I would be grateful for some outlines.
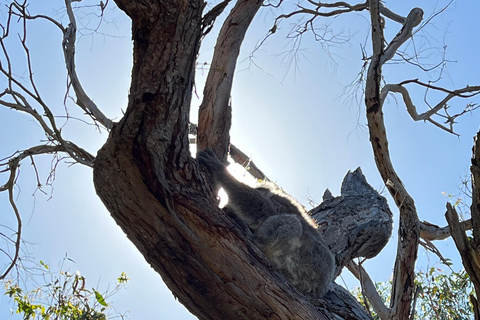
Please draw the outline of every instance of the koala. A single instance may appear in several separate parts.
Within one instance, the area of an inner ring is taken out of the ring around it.
[[[223,187],[229,198],[225,211],[246,228],[247,235],[252,241],[267,257],[278,272],[302,293],[311,298],[322,298],[329,289],[334,278],[335,262],[334,257],[324,242],[314,222],[304,208],[277,190],[263,186],[256,188],[251,188],[235,179],[218,159],[212,150],[207,149],[198,154],[197,161],[209,170],[216,188]]]

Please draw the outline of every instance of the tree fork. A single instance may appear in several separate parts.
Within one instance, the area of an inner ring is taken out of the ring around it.
[[[94,167],[94,182],[97,193],[115,220],[153,268],[158,272],[175,296],[194,314],[201,319],[324,319],[320,313],[293,288],[281,280],[280,276],[267,267],[263,254],[255,248],[238,232],[232,232],[234,225],[215,204],[215,197],[188,151],[188,116],[193,83],[195,60],[200,45],[203,1],[171,1],[166,4],[153,1],[132,2],[118,0],[117,5],[132,18],[132,30],[134,45],[134,59],[128,108],[123,119],[113,127],[108,140],[98,153]]]

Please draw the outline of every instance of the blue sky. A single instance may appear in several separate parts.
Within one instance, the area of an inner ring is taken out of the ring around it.
[[[244,42],[232,92],[233,116],[231,141],[248,154],[267,175],[306,206],[310,197],[318,203],[327,187],[337,196],[345,172],[360,166],[372,186],[378,190],[385,190],[376,169],[365,126],[365,117],[360,92],[355,98],[346,88],[357,77],[363,63],[361,48],[369,34],[367,13],[351,14],[328,21],[335,35],[349,36],[349,42],[339,46],[331,45],[329,54],[307,34],[303,37],[296,61],[290,59],[292,40],[284,38],[295,20],[283,21],[277,33],[268,39],[254,55],[254,65],[248,57],[273,24],[274,13],[264,8],[256,18]],[[35,191],[36,183],[29,160],[24,160],[15,196],[24,221],[24,240],[30,244],[24,247],[35,261],[42,260],[56,267],[66,255],[76,262],[67,264],[72,272],[78,271],[87,277],[90,286],[105,290],[108,286],[112,287],[123,270],[132,281],[111,299],[117,312],[129,312],[130,319],[188,319],[193,318],[173,297],[170,292],[116,225],[94,192],[91,169],[77,165],[71,166],[64,161],[57,167],[53,189],[45,185],[46,195]],[[407,189],[415,200],[420,219],[444,226],[445,203],[450,200],[441,193],[457,194],[461,180],[468,172],[473,136],[479,129],[480,113],[467,114],[460,118],[456,127],[459,137],[447,133],[428,123],[414,122],[410,119],[400,98],[391,96],[384,108],[385,119],[392,161]],[[126,107],[131,67],[131,46],[129,20],[112,4],[98,34],[90,34],[85,30],[77,45],[77,70],[85,89],[107,116],[118,121]],[[428,64],[440,60],[438,50],[445,46],[449,63],[439,83],[450,89],[479,84],[478,36],[480,27],[476,21],[480,3],[471,0],[455,2],[402,48],[415,48]],[[66,115],[63,103],[66,79],[61,48],[61,33],[48,23],[39,21],[30,23],[29,40],[36,80],[42,95],[58,115]],[[38,144],[44,135],[31,117],[0,106],[0,159],[18,150]],[[73,141],[95,154],[106,139],[108,133],[71,118],[62,130],[64,137]],[[374,281],[384,281],[390,278],[393,267],[397,237],[395,228],[390,243],[379,256],[365,264]],[[436,71],[426,75],[414,67],[391,64],[384,68],[385,81],[392,83],[417,77],[426,82],[440,76]],[[406,1],[398,2],[386,1],[387,6],[405,16],[414,5],[424,9],[426,19],[448,1]],[[52,15],[66,24],[62,1],[49,1],[49,6],[32,3],[29,10]],[[451,240],[435,242],[444,255],[455,261],[454,269],[461,269],[460,259]],[[0,193],[1,225],[13,226],[14,218],[5,193]],[[215,37],[212,32],[203,42],[198,64],[209,63]],[[50,172],[52,157],[44,156],[35,159],[43,183]],[[420,248],[417,269],[437,264],[438,259]],[[7,297],[0,296],[0,319],[20,319],[19,315],[9,317],[11,305]],[[17,75],[26,71],[21,62],[23,54],[13,43],[11,56],[18,61]],[[423,90],[413,90],[412,95],[419,110],[428,110],[423,101]],[[207,70],[197,70],[197,93],[201,96]],[[336,283],[346,283],[350,289],[357,284],[346,271]],[[386,38],[391,39],[401,27],[390,22],[387,26]],[[68,113],[76,118],[87,119],[69,102]],[[194,95],[192,101],[192,121],[196,121],[196,110],[201,100]],[[459,111],[469,100],[455,100],[450,104]],[[92,27],[96,22],[93,16],[84,16],[80,21]],[[395,225],[398,220],[397,210],[391,202]],[[433,103],[441,98],[432,94],[428,99]],[[96,1],[85,1],[81,4],[96,5]],[[5,9],[1,9],[0,19],[5,18]],[[0,86],[5,87],[5,80],[0,78]],[[370,44],[366,41],[366,51],[370,52]]]

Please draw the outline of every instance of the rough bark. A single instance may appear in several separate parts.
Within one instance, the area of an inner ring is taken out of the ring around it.
[[[480,294],[480,227],[480,141],[480,130],[474,139],[474,143],[471,170],[472,178],[472,198],[471,213],[473,228],[473,238],[469,239],[466,233],[466,229],[464,225],[460,223],[458,214],[453,206],[448,202],[446,216],[451,232],[452,237],[461,256],[462,262],[474,285],[476,296],[470,294],[470,298],[474,310],[475,320],[480,320],[480,311],[478,303],[478,298]]]
[[[337,269],[335,274],[339,275],[344,267],[353,259],[358,257],[373,258],[382,250],[390,238],[393,226],[392,214],[385,199],[368,184],[359,167],[355,172],[349,172],[344,179],[341,190],[341,196],[333,197],[327,189],[323,201],[319,206],[309,212],[318,224],[324,238],[336,258]]]
[[[262,255],[237,232],[233,232],[234,226],[215,205],[214,196],[188,151],[188,118],[195,63],[201,36],[201,16],[204,2],[198,1],[143,2],[117,1],[118,5],[132,18],[132,35],[134,43],[134,62],[128,108],[123,119],[114,126],[107,142],[98,153],[94,170],[94,181],[97,192],[112,216],[176,296],[193,314],[202,319],[325,319],[317,309],[269,268]]]
[[[254,16],[261,6],[263,2],[262,0],[239,0],[229,14],[220,31],[215,48],[214,54],[206,82],[203,101],[199,109],[199,118],[197,140],[198,138],[198,150],[212,149],[221,161],[225,162],[227,158],[227,153],[230,142],[230,138],[229,133],[231,125],[231,105],[230,98],[235,68],[241,45],[250,24]]]

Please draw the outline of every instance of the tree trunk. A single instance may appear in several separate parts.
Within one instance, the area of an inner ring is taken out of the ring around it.
[[[132,20],[132,36],[134,44],[132,79],[128,107],[122,120],[114,125],[107,142],[98,153],[94,167],[94,182],[97,193],[115,220],[153,268],[159,273],[172,292],[185,307],[200,319],[327,319],[326,315],[335,313],[345,319],[365,319],[369,318],[355,300],[340,288],[336,288],[328,295],[332,301],[326,306],[315,306],[273,270],[263,254],[237,229],[235,225],[217,206],[216,197],[189,151],[188,144],[189,109],[194,78],[195,62],[202,35],[202,12],[205,4],[200,0],[177,1],[145,1],[116,0],[117,4]]]

